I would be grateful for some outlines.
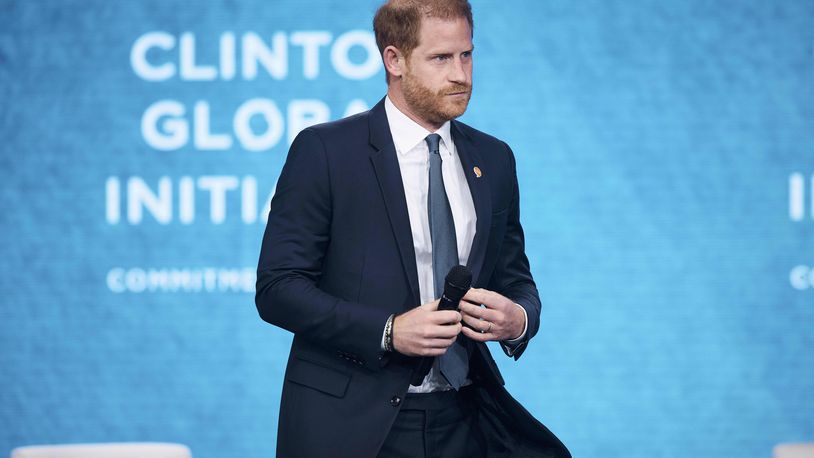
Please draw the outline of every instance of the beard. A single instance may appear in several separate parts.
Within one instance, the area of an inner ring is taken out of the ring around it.
[[[408,70],[402,77],[402,88],[405,101],[416,115],[433,124],[440,125],[447,121],[457,118],[465,112],[471,97],[471,85],[465,84],[452,84],[436,93],[424,85]],[[448,94],[465,92],[465,96],[457,97],[448,97]]]

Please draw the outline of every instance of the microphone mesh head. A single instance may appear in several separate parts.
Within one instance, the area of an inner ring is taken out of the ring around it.
[[[444,294],[451,298],[456,298],[460,300],[469,288],[472,281],[472,272],[466,267],[461,265],[457,265],[450,270],[445,279]]]

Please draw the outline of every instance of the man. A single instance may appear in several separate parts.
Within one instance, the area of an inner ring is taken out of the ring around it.
[[[484,342],[499,341],[507,354],[518,359],[539,326],[540,301],[529,270],[520,223],[514,158],[507,144],[454,120],[464,113],[472,91],[472,14],[467,0],[391,0],[381,7],[374,18],[374,29],[387,74],[388,95],[369,112],[304,130],[294,141],[277,185],[259,261],[256,302],[261,318],[294,333],[283,389],[278,432],[278,456],[314,457],[435,456],[522,456],[571,457],[562,443],[506,393],[500,374]],[[458,311],[436,310],[447,270],[460,262],[472,271],[474,288],[466,293]],[[423,358],[434,357],[428,375],[410,385]]]

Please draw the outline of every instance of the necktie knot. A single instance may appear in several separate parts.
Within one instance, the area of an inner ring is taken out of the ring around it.
[[[435,153],[440,155],[439,148],[441,137],[439,134],[434,133],[427,136],[425,140],[428,146],[430,154]]]

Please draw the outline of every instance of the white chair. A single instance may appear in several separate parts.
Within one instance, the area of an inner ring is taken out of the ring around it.
[[[167,443],[101,443],[99,444],[44,445],[19,447],[12,450],[10,458],[191,458],[191,451],[187,446]]]
[[[788,444],[779,444],[774,447],[773,454],[773,458],[814,458],[814,443],[790,443]]]

